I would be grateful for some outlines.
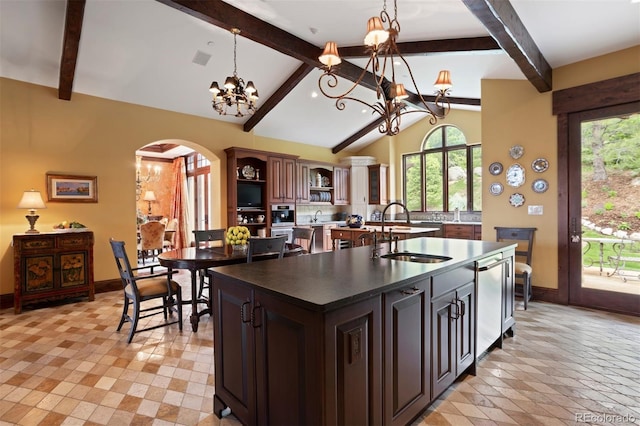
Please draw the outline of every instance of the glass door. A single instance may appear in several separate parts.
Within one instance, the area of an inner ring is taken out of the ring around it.
[[[637,103],[575,113],[569,116],[569,230],[570,264],[569,303],[578,305],[636,314],[640,312],[640,114]]]

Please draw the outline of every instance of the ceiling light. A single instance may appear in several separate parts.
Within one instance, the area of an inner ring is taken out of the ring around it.
[[[319,59],[324,66],[324,73],[320,76],[318,84],[321,91],[326,97],[337,100],[335,104],[338,110],[344,110],[346,106],[344,102],[348,100],[362,103],[384,118],[384,122],[378,128],[381,134],[394,135],[399,134],[400,128],[401,116],[407,113],[418,112],[425,113],[430,116],[429,120],[431,124],[436,124],[437,120],[444,117],[450,111],[450,103],[447,97],[452,87],[449,71],[440,71],[435,84],[435,102],[429,105],[419,92],[411,70],[407,62],[398,49],[396,41],[400,31],[400,25],[397,19],[397,0],[393,0],[394,10],[394,16],[392,20],[386,10],[386,0],[384,0],[383,7],[379,17],[370,18],[367,24],[367,33],[364,40],[366,48],[370,55],[369,59],[361,74],[353,85],[348,90],[341,94],[330,94],[338,85],[337,75],[333,71],[333,67],[341,63],[341,59],[335,42],[327,42],[324,50]],[[356,86],[360,84],[367,74],[369,70],[374,77],[377,102],[373,103],[358,99],[351,95]],[[395,67],[400,64],[405,66],[416,93],[418,102],[412,102],[412,108],[408,109],[404,101],[410,97],[403,84],[396,82],[396,74]]]
[[[212,107],[221,115],[227,115],[231,114],[237,117],[242,117],[255,112],[258,99],[258,93],[252,81],[248,81],[245,88],[245,83],[243,79],[238,77],[236,60],[237,54],[237,36],[241,31],[233,27],[231,31],[234,36],[234,68],[233,75],[226,78],[224,85],[221,89],[216,81],[213,81],[209,89],[213,94]]]

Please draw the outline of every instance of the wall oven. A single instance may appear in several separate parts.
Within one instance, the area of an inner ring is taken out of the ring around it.
[[[295,209],[293,205],[283,205],[275,204],[270,206],[271,224],[271,236],[287,235],[287,242],[292,242],[293,227],[295,223]]]

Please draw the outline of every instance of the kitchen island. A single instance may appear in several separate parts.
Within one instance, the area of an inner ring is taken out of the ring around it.
[[[377,252],[381,257],[372,258],[372,247],[364,247],[213,269],[213,296],[215,375],[214,411],[219,417],[228,406],[243,424],[407,424],[427,408],[457,377],[466,372],[474,373],[477,356],[476,337],[479,328],[476,305],[478,286],[490,285],[499,288],[491,309],[500,311],[499,324],[492,325],[494,344],[500,346],[504,334],[513,330],[513,260],[515,244],[435,238],[417,238],[398,242],[398,251],[431,255],[429,263],[388,259],[389,244],[381,244]],[[490,283],[477,278],[482,268],[500,271]]]

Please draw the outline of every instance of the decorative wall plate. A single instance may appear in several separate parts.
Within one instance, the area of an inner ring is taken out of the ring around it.
[[[245,165],[242,169],[242,175],[243,175],[245,179],[253,179],[255,176],[255,169],[250,165]]]
[[[518,187],[524,184],[525,180],[525,171],[523,167],[519,164],[515,163],[508,168],[506,172],[506,181],[508,185],[514,187]]]
[[[532,168],[534,171],[539,173],[543,172],[547,170],[549,166],[549,164],[547,160],[543,158],[538,158],[532,162]]]
[[[534,192],[539,193],[543,193],[547,190],[549,186],[548,182],[544,179],[536,179],[532,184],[532,188]]]
[[[509,197],[509,201],[511,205],[515,207],[519,207],[523,205],[525,201],[525,199],[523,195],[519,193],[514,193]]]
[[[519,159],[524,153],[524,148],[520,145],[515,145],[511,147],[509,151],[509,155],[514,159]]]
[[[503,186],[501,183],[495,182],[496,183],[492,183],[489,188],[489,192],[494,196],[499,195],[503,192]]]
[[[499,162],[494,162],[490,164],[489,169],[490,174],[495,175],[493,176],[501,174],[503,170],[503,165]]]

